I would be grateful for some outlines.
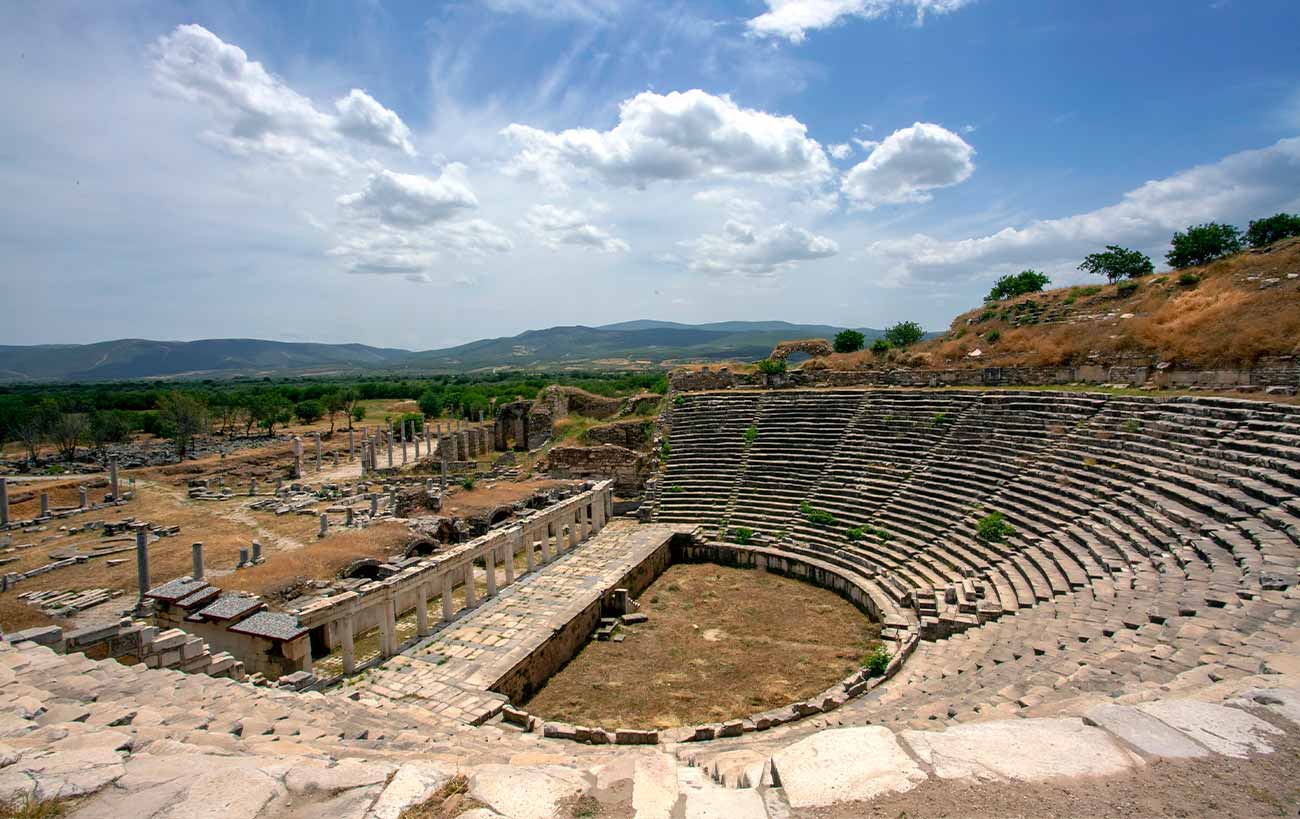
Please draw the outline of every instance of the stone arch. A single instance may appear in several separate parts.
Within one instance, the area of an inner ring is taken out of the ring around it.
[[[349,564],[342,572],[342,578],[363,578],[373,580],[380,579],[381,572],[380,567],[382,562],[373,558],[360,558]]]

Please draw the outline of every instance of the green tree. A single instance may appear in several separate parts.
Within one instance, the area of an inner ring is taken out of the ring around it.
[[[107,445],[111,443],[119,443],[129,439],[131,432],[131,419],[124,410],[97,410],[90,415],[89,422],[89,437],[95,448],[99,450],[101,457],[105,456]]]
[[[865,344],[865,338],[864,334],[856,330],[849,329],[838,332],[834,338],[833,346],[836,353],[851,353],[862,349]]]
[[[326,393],[321,400],[322,405],[329,418],[331,435],[335,430],[335,419],[338,414],[345,411],[346,405],[342,391],[337,389]]]
[[[157,411],[160,418],[176,445],[178,458],[183,461],[187,454],[194,436],[206,431],[208,424],[207,408],[202,401],[190,394],[175,390],[164,395],[158,400]]]
[[[1251,221],[1246,232],[1246,240],[1252,248],[1264,247],[1280,240],[1300,235],[1300,215],[1279,213],[1271,217]]]
[[[893,347],[904,348],[920,341],[924,336],[924,332],[918,323],[911,321],[904,321],[889,327],[885,332],[885,338]]]
[[[1050,278],[1043,273],[1033,270],[1025,270],[1018,274],[1001,276],[997,281],[986,298],[986,301],[998,301],[1029,293],[1042,291],[1046,285],[1050,283]]]
[[[1240,232],[1235,226],[1218,223],[1208,223],[1190,227],[1186,231],[1175,233],[1171,243],[1171,248],[1165,257],[1172,268],[1179,269],[1205,264],[1219,258],[1239,252],[1243,246]]]
[[[348,430],[353,429],[353,422],[364,420],[365,416],[365,407],[360,403],[361,399],[359,391],[353,387],[342,391],[340,395],[340,400],[342,404],[342,408],[348,420]]]
[[[443,411],[444,406],[442,393],[431,388],[424,391],[420,396],[418,400],[418,404],[422,413],[427,417],[434,418],[440,417]]]
[[[88,424],[86,415],[81,413],[72,413],[64,412],[52,421],[49,431],[50,437],[58,449],[60,455],[69,462],[75,459],[76,448],[87,436]]]
[[[871,346],[872,353],[878,356],[883,355],[893,348],[891,344],[886,338],[881,337],[874,340]]]
[[[267,436],[273,436],[275,426],[289,423],[292,417],[293,405],[280,393],[273,390],[257,395],[253,401],[251,409],[258,426],[266,431]]]
[[[1150,258],[1144,253],[1114,245],[1108,245],[1104,251],[1088,255],[1079,266],[1079,270],[1095,275],[1103,275],[1112,283],[1122,280],[1139,277],[1154,272],[1154,267]]]
[[[298,403],[294,406],[294,413],[301,423],[306,424],[310,424],[314,423],[324,416],[324,408],[319,400],[306,400]]]
[[[349,429],[351,429],[353,421],[359,422],[365,419],[367,412],[366,407],[360,403],[356,403],[352,408],[349,414]]]

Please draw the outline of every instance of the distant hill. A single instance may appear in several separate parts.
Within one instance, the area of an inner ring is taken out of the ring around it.
[[[824,325],[802,325],[776,321],[749,322],[739,321],[694,325],[644,319],[599,327],[575,326],[531,330],[515,336],[480,340],[449,348],[416,352],[354,344],[313,344],[244,339],[223,339],[182,342],[129,339],[78,345],[0,346],[0,381],[93,381],[211,377],[360,374],[366,372],[461,372],[500,369],[626,369],[668,366],[686,362],[761,359],[781,340],[832,336],[843,328]],[[862,328],[869,341],[882,331]]]
[[[125,339],[78,345],[0,346],[0,381],[86,381],[302,373],[326,374],[384,368],[399,362],[410,355],[409,351],[370,347],[358,344],[330,344],[298,343],[245,339],[221,339],[179,342]]]

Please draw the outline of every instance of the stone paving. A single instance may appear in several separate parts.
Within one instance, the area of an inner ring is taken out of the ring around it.
[[[508,699],[491,690],[504,676],[547,642],[552,636],[611,589],[622,578],[677,533],[689,533],[693,527],[683,524],[640,526],[625,520],[613,522],[597,535],[544,567],[498,590],[495,595],[479,602],[477,607],[364,676],[357,686],[341,688],[344,695],[353,698],[371,697],[423,707],[449,718],[477,725],[496,715]]]

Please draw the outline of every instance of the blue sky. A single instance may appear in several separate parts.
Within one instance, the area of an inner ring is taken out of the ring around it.
[[[1282,0],[1166,0],[1073,2],[992,0],[754,0],[750,2],[639,3],[614,0],[464,0],[454,3],[13,3],[1,10],[0,225],[0,344],[83,342],[114,338],[262,337],[427,348],[559,324],[600,324],[640,317],[698,321],[753,318],[874,326],[911,318],[936,329],[977,302],[997,275],[1035,266],[1061,285],[1081,281],[1079,258],[1113,241],[1148,251],[1159,263],[1173,229],[1211,219],[1236,222],[1300,207],[1300,7]]]

